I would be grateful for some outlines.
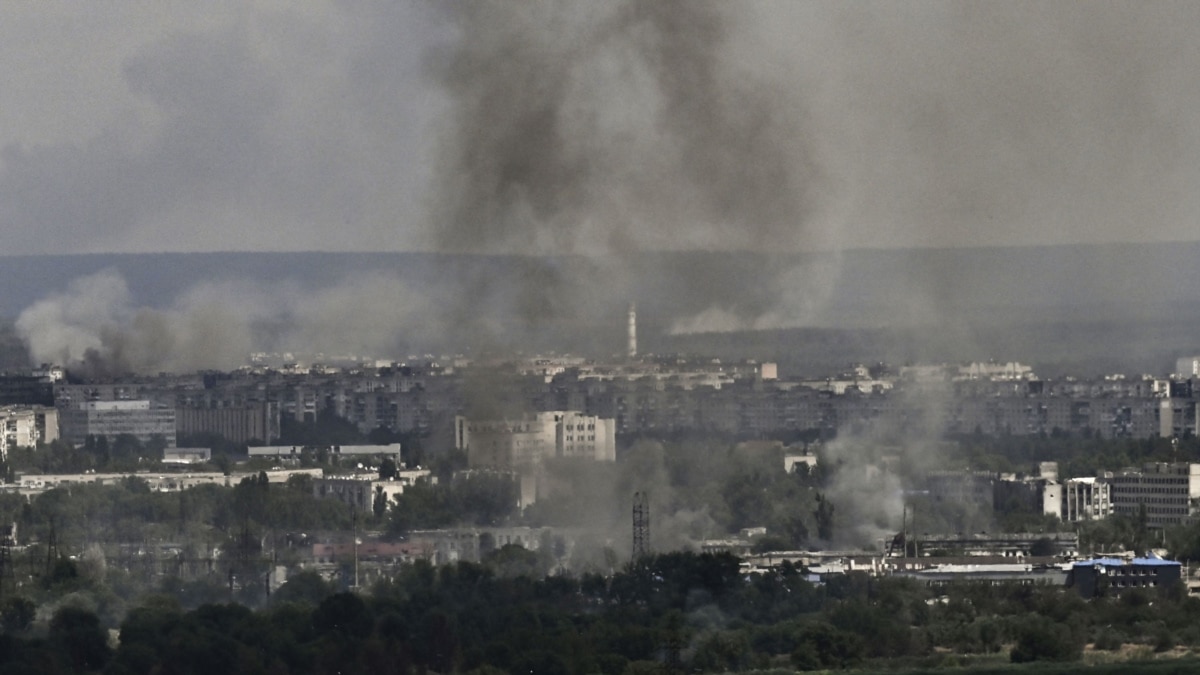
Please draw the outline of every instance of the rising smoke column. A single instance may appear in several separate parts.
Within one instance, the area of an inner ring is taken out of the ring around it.
[[[631,0],[622,2],[512,3],[460,3],[450,9],[459,36],[447,54],[434,54],[433,71],[449,96],[454,112],[444,127],[445,143],[431,215],[433,245],[439,250],[525,254],[523,281],[510,288],[480,283],[460,313],[469,320],[484,305],[503,305],[531,325],[568,314],[582,302],[595,301],[600,289],[565,287],[558,266],[576,263],[541,256],[584,256],[600,267],[605,294],[621,294],[623,257],[644,250],[794,250],[803,239],[817,176],[805,136],[800,102],[731,56],[727,46],[739,23],[736,6],[705,2]],[[778,303],[779,293],[749,292],[762,281],[730,272],[719,257],[710,266],[681,265],[664,273],[685,279],[686,297],[672,298],[679,306],[703,309],[716,301],[739,318],[757,317]]]

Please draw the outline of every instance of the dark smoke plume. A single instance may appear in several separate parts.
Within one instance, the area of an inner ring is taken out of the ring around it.
[[[645,250],[794,250],[803,233],[817,177],[805,139],[799,103],[730,57],[726,40],[738,19],[732,6],[710,2],[634,1],[601,3],[461,3],[451,9],[459,33],[453,49],[432,59],[435,76],[446,87],[454,112],[443,130],[446,139],[431,216],[434,248],[445,251],[503,252],[529,255],[524,276],[515,288],[494,288],[483,279],[467,304],[506,302],[532,324],[561,317],[596,293],[622,294],[622,255]],[[666,270],[663,275],[689,278],[686,292],[711,299],[715,287],[736,288],[742,280],[718,258],[711,267]],[[547,261],[547,255],[583,256],[605,282],[601,288],[573,288],[560,283],[559,260]],[[732,304],[719,310],[746,320],[745,308]],[[751,310],[756,315],[778,299],[782,289],[773,289],[770,300]]]

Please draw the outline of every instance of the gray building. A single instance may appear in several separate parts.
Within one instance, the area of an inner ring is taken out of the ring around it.
[[[1182,524],[1195,517],[1200,510],[1200,463],[1148,463],[1140,470],[1128,469],[1113,473],[1107,479],[1110,484],[1113,513],[1136,517],[1144,506],[1148,527],[1159,527]]]
[[[110,442],[120,435],[129,434],[145,444],[159,438],[166,442],[166,447],[176,447],[175,408],[154,405],[148,400],[119,401],[89,401],[75,404],[62,410],[60,416],[61,438],[75,445],[84,445],[88,436],[107,437]]]

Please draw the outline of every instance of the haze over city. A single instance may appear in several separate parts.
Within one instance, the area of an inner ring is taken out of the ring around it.
[[[1131,673],[1141,666],[1196,670],[1200,644],[1200,370],[1200,87],[1200,2],[693,0],[46,2],[0,4],[0,664],[4,672],[336,672],[591,675],[995,668],[1034,661]]]
[[[957,328],[966,344],[1034,310],[1057,318],[1078,307],[1136,308],[1124,321],[1175,315],[1200,282],[1172,259],[1173,247],[1126,249],[1120,244],[1194,241],[1200,125],[1193,88],[1182,86],[1200,59],[1189,30],[1199,10],[1189,3],[989,4],[610,2],[495,4],[260,2],[99,6],[45,3],[1,7],[6,104],[0,114],[0,206],[7,255],[252,251],[517,254],[502,266],[458,264],[439,274],[406,274],[393,259],[330,264],[337,273],[209,258],[214,268],[187,278],[187,265],[165,262],[188,283],[138,275],[133,259],[63,261],[48,283],[32,282],[14,257],[7,258],[23,339],[51,345],[34,358],[76,358],[104,334],[162,353],[154,339],[223,320],[229,352],[180,362],[221,367],[243,357],[244,347],[272,349],[298,341],[346,323],[338,313],[377,317],[357,330],[365,346],[424,348],[460,327],[476,337],[455,347],[516,349],[533,335],[567,334],[543,347],[596,352],[619,340],[580,339],[619,322],[625,302],[642,301],[650,339],[658,335],[806,327],[955,326],[1001,316],[985,329]],[[854,250],[923,248],[1024,247],[992,253],[872,258]],[[157,331],[121,337],[139,311]],[[329,298],[333,304],[290,310],[308,292]],[[1037,354],[971,353],[968,358],[1040,358]],[[1059,252],[1027,248],[1062,244],[1104,246]],[[90,306],[87,314],[63,317],[62,305]],[[663,250],[705,255],[640,259]],[[78,297],[84,287],[107,297]]]

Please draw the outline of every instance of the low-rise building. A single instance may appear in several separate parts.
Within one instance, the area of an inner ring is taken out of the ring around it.
[[[313,496],[322,499],[334,499],[350,506],[359,511],[370,512],[375,509],[380,499],[385,506],[418,481],[432,480],[430,470],[399,471],[396,478],[382,481],[377,474],[356,474],[341,476],[332,476],[315,479],[312,484]]]
[[[183,465],[203,463],[207,462],[211,460],[211,448],[166,448],[163,452],[163,457],[162,462],[165,464],[176,464]]]
[[[352,459],[360,461],[379,461],[390,459],[400,466],[402,459],[402,449],[399,443],[383,445],[339,445],[319,447],[308,447],[295,445],[250,447],[246,449],[249,458],[263,458],[274,459],[281,462],[298,462],[306,451],[311,453],[314,459],[323,456],[327,462],[344,459]]]
[[[308,476],[315,479],[323,475],[323,469],[285,469],[259,472],[234,472],[229,474],[218,472],[153,472],[99,473],[92,472],[77,474],[18,474],[14,483],[3,486],[4,491],[11,491],[28,496],[40,494],[48,490],[75,485],[115,485],[130,479],[143,480],[153,492],[177,492],[201,485],[215,485],[231,487],[248,478],[259,479],[265,475],[269,484],[282,484],[296,476]]]
[[[1123,559],[1119,558],[1101,558],[1075,562],[1069,574],[1067,585],[1072,586],[1085,598],[1118,596],[1133,589],[1154,589],[1181,582],[1181,564],[1176,561],[1165,560],[1156,556],[1142,558]]]

